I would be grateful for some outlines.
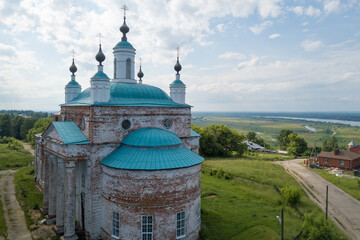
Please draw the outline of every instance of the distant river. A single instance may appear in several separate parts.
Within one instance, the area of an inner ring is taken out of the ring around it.
[[[360,122],[358,121],[348,121],[344,120],[326,119],[308,118],[289,117],[282,117],[266,116],[266,118],[276,118],[285,119],[296,120],[300,120],[316,122],[332,123],[348,125],[353,126],[360,127]]]

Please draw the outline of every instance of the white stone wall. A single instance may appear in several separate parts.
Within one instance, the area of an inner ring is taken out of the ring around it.
[[[125,48],[114,48],[114,57],[115,61],[114,72],[114,77],[113,82],[121,82],[132,83],[136,83],[134,72],[135,72],[134,65],[135,67],[135,49]],[[127,67],[127,63],[126,62],[129,58],[131,62],[130,67],[130,78],[127,78],[126,75]]]

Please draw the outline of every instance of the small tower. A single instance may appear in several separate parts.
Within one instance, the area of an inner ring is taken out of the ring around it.
[[[353,140],[348,144],[348,148],[349,152],[352,147],[356,146],[356,145]]]
[[[75,73],[77,70],[77,68],[74,62],[74,57],[72,60],[72,64],[69,69],[72,74],[71,76],[71,80],[65,87],[65,103],[69,103],[70,102],[78,96],[81,92],[81,86],[75,79]]]
[[[144,77],[144,73],[142,72],[141,65],[141,58],[140,61],[140,66],[138,74],[137,72],[138,79],[139,77],[138,83],[141,84],[142,84],[142,78]]]
[[[99,50],[95,58],[99,63],[98,68],[98,72],[92,77],[90,82],[91,84],[91,103],[93,104],[96,102],[108,102],[110,98],[110,79],[103,71],[103,67],[102,63],[105,59],[105,55],[103,53],[101,48],[101,44],[99,44]]]
[[[179,48],[178,50],[177,61],[174,67],[175,71],[177,72],[176,75],[176,80],[173,81],[170,85],[170,96],[174,102],[181,104],[185,104],[186,85],[180,80],[180,76],[179,72],[181,71],[182,67],[179,62]]]
[[[134,62],[135,56],[135,49],[127,40],[126,34],[129,32],[129,28],[126,23],[126,12],[127,8],[125,5],[121,8],[124,9],[124,20],[123,24],[120,28],[120,31],[123,35],[121,41],[113,48],[114,58],[114,77],[113,82],[136,83],[137,83],[134,72],[135,72],[134,66],[135,60]]]

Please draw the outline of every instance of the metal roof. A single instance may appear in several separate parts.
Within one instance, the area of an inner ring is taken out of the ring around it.
[[[158,107],[191,107],[190,105],[184,104],[180,104],[173,101],[164,91],[159,88],[152,86],[144,84],[118,83],[110,82],[110,99],[108,102],[98,103],[91,104],[91,92],[90,88],[87,89],[80,93],[78,97],[74,99],[70,102],[62,105],[63,106],[87,106],[91,105],[100,106],[135,106]]]
[[[191,136],[194,137],[201,137],[201,135],[195,131],[191,129]]]
[[[353,140],[347,145],[352,146],[356,146],[356,145]]]
[[[353,152],[341,149],[336,150],[331,152],[322,152],[318,155],[319,157],[330,158],[338,159],[349,160],[354,160],[360,158],[360,154]]]
[[[180,80],[175,80],[170,84],[173,85],[186,85]]]
[[[124,48],[130,48],[134,49],[134,48],[129,42],[125,41],[122,41],[118,43],[114,48],[119,48],[117,47]]]
[[[110,79],[103,71],[99,71],[91,78],[94,79]]]
[[[152,128],[142,128],[128,134],[124,139],[123,139],[121,143],[128,145],[135,146],[147,146],[151,147],[162,146],[169,146],[178,145],[182,143],[182,142],[179,137],[175,134],[171,132],[162,129]]]
[[[195,153],[184,147],[162,149],[154,148],[144,148],[134,147],[123,145],[117,149],[99,162],[104,165],[112,168],[134,170],[157,170],[172,169],[188,167],[199,164],[201,164],[204,160],[203,158]]]
[[[90,143],[87,139],[86,137],[81,131],[77,125],[73,122],[52,122],[61,139],[65,145],[76,144],[86,144]]]
[[[81,85],[76,81],[75,80],[71,80],[67,85],[68,86],[76,86],[76,87]]]

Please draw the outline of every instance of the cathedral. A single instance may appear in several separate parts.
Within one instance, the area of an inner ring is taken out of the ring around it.
[[[191,129],[191,106],[185,103],[186,87],[180,78],[181,65],[178,56],[175,66],[175,80],[170,81],[170,96],[161,89],[142,83],[144,75],[141,68],[135,78],[135,49],[127,39],[128,28],[125,15],[121,28],[122,40],[113,47],[114,61],[114,74],[111,80],[103,69],[105,57],[100,44],[96,59],[98,63],[97,72],[90,78],[90,88],[83,90],[76,79],[77,68],[73,59],[70,69],[71,79],[65,87],[65,103],[60,105],[61,111],[54,115],[54,120],[42,134],[36,135],[35,181],[43,193],[43,211],[46,216],[46,223],[55,225],[55,231],[66,239],[78,239],[77,233],[85,234],[87,239],[123,239],[127,240],[178,239],[198,239],[200,230],[201,194],[200,182],[201,164],[204,160],[198,153],[200,135]]]

